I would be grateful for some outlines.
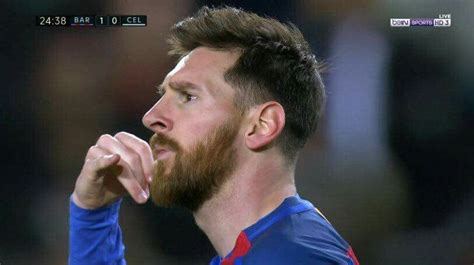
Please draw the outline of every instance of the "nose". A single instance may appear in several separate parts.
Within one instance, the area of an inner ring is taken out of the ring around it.
[[[172,122],[170,118],[165,115],[167,113],[162,110],[165,109],[163,100],[159,100],[142,118],[142,122],[144,126],[151,130],[155,132],[159,132],[163,133],[171,130],[172,128]]]

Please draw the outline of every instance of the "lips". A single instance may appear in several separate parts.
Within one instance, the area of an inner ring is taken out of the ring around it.
[[[171,153],[171,151],[167,149],[160,147],[156,147],[153,149],[153,153],[155,160],[163,160],[169,157]]]

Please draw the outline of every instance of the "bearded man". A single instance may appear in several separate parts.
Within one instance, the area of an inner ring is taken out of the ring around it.
[[[317,62],[302,34],[296,27],[230,7],[214,9],[204,7],[194,16],[181,21],[172,28],[169,39],[171,54],[179,56],[179,62],[159,87],[160,100],[143,116],[143,124],[154,133],[149,144],[133,135],[123,132],[113,135],[103,135],[89,150],[70,201],[70,251],[69,264],[125,264],[124,251],[118,217],[122,197],[128,193],[138,203],[144,203],[151,197],[154,203],[160,206],[180,206],[192,211],[197,225],[205,232],[218,254],[210,264],[359,264],[353,251],[326,219],[311,203],[298,196],[294,179],[295,166],[299,151],[316,128],[324,105],[325,93]]]

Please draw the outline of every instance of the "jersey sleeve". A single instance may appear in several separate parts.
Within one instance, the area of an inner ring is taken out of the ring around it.
[[[93,210],[83,209],[74,204],[71,196],[70,201],[69,236],[69,265],[126,265],[124,254],[125,248],[122,241],[121,229],[118,223],[118,218],[121,200],[118,201],[108,206]]]

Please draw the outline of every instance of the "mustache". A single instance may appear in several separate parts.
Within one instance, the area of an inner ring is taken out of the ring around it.
[[[151,138],[149,142],[151,148],[152,148],[156,145],[158,145],[162,147],[167,147],[172,151],[178,151],[182,150],[182,149],[179,143],[175,140],[170,137],[165,135],[162,133],[155,133]]]

